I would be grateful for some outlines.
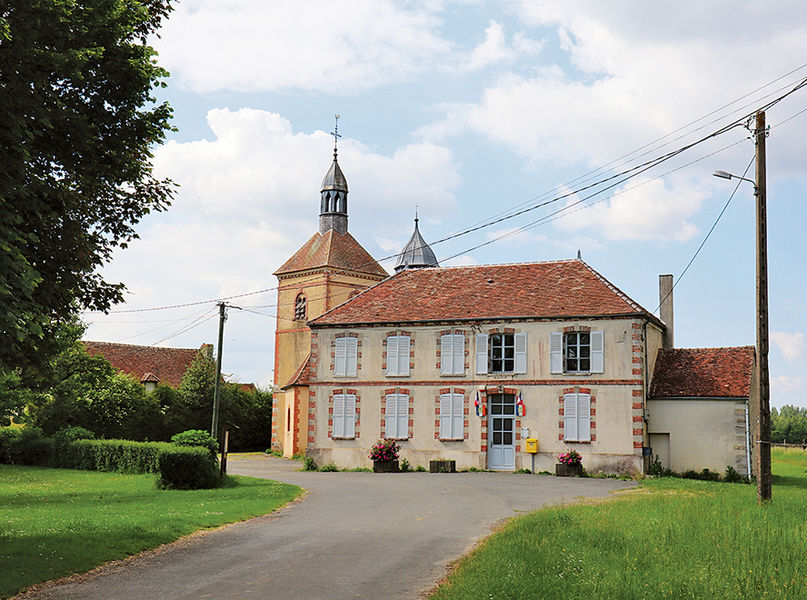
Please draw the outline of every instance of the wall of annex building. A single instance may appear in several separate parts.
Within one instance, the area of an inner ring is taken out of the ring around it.
[[[402,442],[402,454],[415,466],[436,458],[456,459],[459,467],[485,467],[487,419],[476,416],[474,404],[478,393],[482,402],[501,388],[506,393],[521,394],[527,413],[516,421],[516,468],[531,466],[520,435],[522,427],[540,442],[534,468],[553,471],[557,454],[573,449],[583,454],[585,467],[595,470],[642,470],[641,454],[644,443],[644,354],[643,319],[623,318],[486,324],[471,326],[455,325],[336,328],[317,328],[311,347],[316,348],[309,421],[315,425],[308,438],[308,448],[326,462],[332,460],[341,467],[368,465],[368,448],[386,433],[385,396],[392,393],[409,395],[410,423],[408,438]],[[603,373],[550,373],[550,344],[551,332],[603,331]],[[476,373],[476,334],[496,332],[526,333],[526,373]],[[591,395],[591,441],[571,442],[564,439],[563,402],[566,393],[579,393]],[[465,423],[462,440],[440,440],[438,400],[444,392],[460,393],[464,396]],[[356,438],[334,440],[332,416],[334,394],[355,394],[357,402]],[[441,337],[446,333],[464,335],[464,368],[462,374],[442,375]],[[387,337],[405,335],[411,339],[409,375],[387,375]],[[357,338],[356,376],[339,376],[334,373],[336,339],[348,336]]]
[[[648,429],[654,454],[659,456],[663,465],[679,473],[692,469],[698,471],[706,468],[722,474],[728,466],[732,466],[742,475],[748,475],[746,424],[746,400],[734,398],[703,398],[699,399],[648,399]]]

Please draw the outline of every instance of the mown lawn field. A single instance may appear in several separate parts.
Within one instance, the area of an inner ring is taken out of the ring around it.
[[[642,487],[603,502],[546,509],[514,520],[461,561],[454,572],[434,594],[432,600],[468,600],[523,599],[537,600],[654,599],[697,599],[720,600],[756,599],[807,600],[807,451],[773,449],[773,502],[758,506],[755,486],[665,478],[645,481]]]
[[[157,490],[154,475],[136,475],[0,465],[0,597],[7,597],[31,585],[77,572],[85,572],[109,560],[120,559],[177,539],[200,529],[209,528],[269,513],[297,497],[303,490],[293,485],[244,477],[233,477],[237,485],[210,490]]]

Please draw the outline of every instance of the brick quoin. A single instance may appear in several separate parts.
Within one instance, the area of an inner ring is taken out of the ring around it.
[[[640,415],[636,415],[632,417],[632,421],[635,422],[641,422],[642,420],[642,416]]]
[[[636,436],[640,436],[643,434],[643,430],[641,429],[633,429],[633,435]]]
[[[643,407],[641,402],[635,402],[632,404],[632,408],[635,409],[642,409]]]
[[[641,448],[643,447],[643,443],[640,441],[634,441],[633,443],[633,447],[636,448]]]
[[[635,397],[641,397],[643,394],[642,390],[632,390],[632,396]]]

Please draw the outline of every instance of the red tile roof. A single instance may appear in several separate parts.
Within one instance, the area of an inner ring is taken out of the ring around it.
[[[748,398],[755,351],[753,346],[743,347],[684,349],[661,349],[658,353],[649,394],[651,398],[671,398],[724,397]]]
[[[341,234],[332,229],[323,234],[317,233],[273,274],[280,275],[324,267],[349,270],[384,277],[389,275],[358,242],[348,233]]]
[[[310,382],[310,354],[309,354],[286,385],[282,386],[282,390],[297,386],[308,386]]]
[[[437,321],[453,321],[506,318],[511,319],[537,317],[560,318],[629,315],[641,315],[661,324],[659,320],[623,293],[580,259],[551,262],[405,270],[365,290],[346,302],[310,322],[311,326]]]
[[[199,352],[212,352],[212,345],[203,345],[200,349],[170,348],[90,341],[82,341],[84,345],[90,355],[101,355],[105,358],[118,370],[133,376],[140,382],[157,382],[174,387],[178,387],[185,372]]]

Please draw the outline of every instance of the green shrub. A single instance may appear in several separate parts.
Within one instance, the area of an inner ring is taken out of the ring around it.
[[[110,471],[132,473],[159,473],[158,457],[160,452],[177,446],[162,442],[135,442],[123,440],[91,440],[83,439],[68,444],[57,452],[54,460],[55,466],[60,467],[87,470]]]
[[[81,439],[95,439],[95,435],[92,431],[80,426],[68,426],[58,431],[52,436],[55,441],[62,444],[72,442]]]
[[[418,465],[415,469],[416,472],[425,472],[428,470],[422,465]]]
[[[401,472],[406,472],[410,471],[411,467],[409,461],[405,458],[404,457],[401,461],[400,468]]]
[[[317,466],[316,461],[310,456],[305,456],[303,460],[303,469],[306,471],[317,471]]]
[[[218,462],[210,452],[204,448],[196,446],[176,446],[160,450],[158,457],[159,473],[158,486],[163,489],[201,489],[217,487],[220,482]]]
[[[329,462],[320,467],[319,471],[324,472],[337,472],[338,470],[337,466],[333,462]]]
[[[1,427],[0,432],[0,462],[7,464],[30,465],[44,465],[48,464],[53,454],[53,443],[51,439],[43,437],[42,431],[34,427],[19,428],[15,427]]]
[[[727,466],[725,472],[723,479],[723,481],[731,483],[749,483],[749,479],[744,476],[739,474],[733,466]]]
[[[176,445],[181,446],[200,446],[206,448],[214,455],[217,453],[219,448],[217,440],[206,431],[194,429],[185,431],[177,434],[171,437],[171,442]]]

